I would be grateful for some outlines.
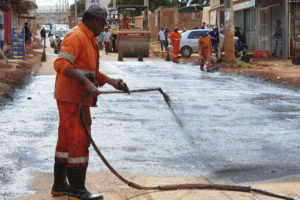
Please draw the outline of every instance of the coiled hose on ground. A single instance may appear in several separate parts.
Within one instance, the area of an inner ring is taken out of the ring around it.
[[[79,106],[80,114],[80,120],[85,132],[97,154],[106,166],[113,174],[130,187],[139,190],[156,190],[160,191],[175,190],[211,190],[230,191],[254,193],[272,197],[289,200],[298,200],[298,199],[291,197],[279,194],[274,193],[259,189],[253,188],[249,186],[232,185],[216,184],[190,183],[192,184],[182,184],[150,186],[144,186],[130,181],[126,179],[115,170],[105,158],[95,143],[88,129],[84,120],[83,109],[83,103],[86,97],[90,95],[87,93],[82,96],[82,98]],[[161,88],[148,88],[150,89],[130,90],[130,93],[139,92],[159,91],[163,96],[165,101],[168,105],[180,126],[182,126],[181,122],[175,113],[171,106],[169,97],[163,92]],[[106,94],[123,93],[127,93],[123,91],[99,91],[99,94]]]

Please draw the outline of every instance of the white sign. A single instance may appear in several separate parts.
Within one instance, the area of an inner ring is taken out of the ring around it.
[[[225,21],[229,21],[229,17],[230,13],[227,11],[225,11],[224,15],[225,13]]]

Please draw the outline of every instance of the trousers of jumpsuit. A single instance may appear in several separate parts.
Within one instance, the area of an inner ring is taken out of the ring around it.
[[[56,149],[55,157],[55,161],[61,163],[67,163],[69,168],[77,169],[86,168],[88,164],[89,154],[89,149],[90,143],[81,123],[80,124],[79,108],[79,104],[75,103],[64,102],[57,100],[57,105],[59,113],[59,118],[58,139]],[[86,124],[89,131],[91,131],[91,126],[92,122],[90,113],[90,109],[87,105],[83,107],[84,113],[84,119]]]
[[[174,40],[176,41],[172,42],[173,50],[173,59],[174,61],[178,61],[179,47],[180,43],[180,39],[176,39]]]
[[[211,59],[211,50],[212,52],[211,45],[211,41],[209,36],[204,36],[206,37],[200,36],[199,40],[198,41],[198,46],[200,50],[201,48],[201,52],[203,57],[201,60],[201,65],[204,65],[206,61],[207,62],[210,63]]]

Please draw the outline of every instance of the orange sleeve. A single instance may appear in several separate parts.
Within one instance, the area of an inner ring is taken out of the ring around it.
[[[68,69],[71,68],[76,58],[79,54],[81,47],[82,40],[79,33],[73,32],[71,33],[66,35],[62,43],[60,52],[57,59],[54,62],[54,68],[57,73],[60,73],[65,74]]]
[[[103,73],[102,74],[99,70],[97,73],[97,75],[96,79],[99,87],[100,87],[107,83],[107,82],[109,78],[108,76]]]

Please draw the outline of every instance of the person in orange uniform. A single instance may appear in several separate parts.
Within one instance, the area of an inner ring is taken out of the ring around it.
[[[211,58],[212,46],[210,37],[208,35],[208,31],[205,30],[201,32],[201,35],[198,41],[199,52],[200,58],[201,56],[201,60],[200,67],[201,71],[204,71],[204,66],[206,63],[206,69],[208,73],[210,70],[210,64]]]
[[[105,7],[100,4],[92,4],[83,14],[82,21],[69,32],[65,37],[62,43],[60,52],[54,63],[54,67],[57,73],[56,78],[54,96],[56,100],[59,113],[59,119],[58,138],[55,155],[54,174],[54,183],[51,192],[53,196],[68,195],[68,200],[99,200],[103,199],[103,195],[92,195],[85,187],[85,182],[89,156],[89,147],[90,143],[80,122],[79,115],[79,105],[81,97],[87,92],[91,95],[84,101],[84,118],[89,130],[91,130],[91,124],[90,107],[96,106],[98,87],[107,83],[118,89],[124,87],[124,83],[119,79],[113,79],[104,74],[99,71],[99,51],[96,37],[103,31],[107,16],[107,11]],[[69,184],[66,183],[67,176]]]
[[[178,31],[178,27],[176,26],[173,31],[173,32],[170,33],[169,38],[171,40],[173,48],[173,62],[174,62],[178,63],[178,59],[179,49],[180,45],[181,35]]]
[[[122,29],[130,29],[130,25],[128,21],[129,19],[125,14],[124,17],[122,19],[122,24],[121,25]]]

